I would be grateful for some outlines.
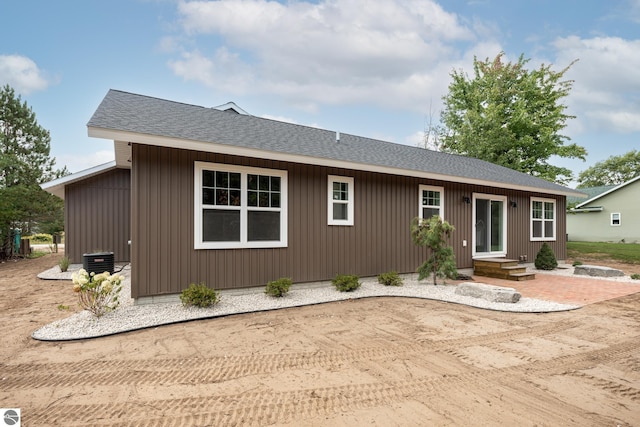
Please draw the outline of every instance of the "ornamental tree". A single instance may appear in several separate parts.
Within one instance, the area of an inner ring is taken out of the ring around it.
[[[474,58],[474,75],[471,79],[463,70],[450,73],[453,80],[449,86],[449,93],[443,97],[444,105],[440,118],[441,124],[439,139],[442,151],[461,154],[481,159],[561,184],[567,184],[573,177],[570,169],[549,164],[551,157],[578,158],[584,160],[587,153],[584,148],[575,144],[565,144],[570,138],[560,132],[567,126],[566,121],[576,117],[567,114],[563,99],[569,95],[573,80],[561,80],[572,64],[559,72],[552,71],[549,65],[542,65],[536,70],[527,70],[525,66],[529,60],[521,55],[516,63],[503,62],[504,53],[500,52],[493,60],[480,61]]]
[[[442,220],[439,215],[434,215],[429,219],[425,220],[416,217],[412,222],[411,227],[411,233],[413,241],[416,245],[423,246],[427,248],[428,255],[427,260],[417,269],[419,281],[433,274],[433,284],[437,286],[437,278],[444,278],[455,279],[457,276],[457,271],[455,263],[455,258],[452,247],[448,245],[447,240],[451,235],[455,228],[447,222]]]

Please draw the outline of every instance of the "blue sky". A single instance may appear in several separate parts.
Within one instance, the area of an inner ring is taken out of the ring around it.
[[[113,159],[112,142],[87,137],[86,124],[109,88],[210,107],[233,101],[253,115],[412,145],[420,143],[429,115],[436,121],[454,69],[472,73],[473,57],[493,58],[503,50],[508,60],[515,61],[522,53],[532,69],[545,62],[558,72],[578,59],[565,76],[575,81],[571,95],[566,100],[570,113],[577,116],[563,132],[589,152],[587,161],[555,159],[553,163],[571,168],[575,174],[608,157],[640,148],[640,0],[400,0],[238,1],[116,0],[102,1],[3,0],[0,4],[0,85],[10,84],[35,112],[39,123],[51,132],[52,155],[73,173]]]

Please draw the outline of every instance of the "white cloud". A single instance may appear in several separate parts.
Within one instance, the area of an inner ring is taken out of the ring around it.
[[[8,84],[18,93],[26,95],[35,91],[46,89],[49,83],[45,77],[43,71],[39,69],[37,65],[34,61],[27,57],[19,55],[0,55],[0,84],[4,85]]]
[[[56,167],[62,168],[64,165],[71,173],[75,173],[87,169],[115,160],[115,154],[113,150],[102,150],[93,153],[85,154],[65,154],[56,156]]]
[[[581,124],[580,128],[584,131],[596,131],[606,129],[622,133],[640,131],[640,123],[638,117],[640,113],[640,81],[637,70],[640,69],[640,40],[627,40],[615,37],[599,37],[587,39],[573,36],[557,39],[554,44],[557,51],[557,63],[567,65],[576,59],[580,60],[572,66],[566,76],[575,81],[569,101],[572,110],[574,110]]]
[[[474,43],[474,32],[461,24],[457,16],[444,10],[434,1],[379,0],[373,5],[367,0],[322,0],[318,3],[294,2],[284,4],[259,0],[222,0],[213,2],[199,1],[179,3],[179,12],[184,33],[197,40],[198,50],[191,49],[169,63],[170,68],[185,79],[198,81],[212,88],[238,94],[254,93],[281,96],[293,105],[304,105],[307,111],[315,109],[314,104],[365,103],[387,106],[409,107],[421,112],[430,98],[440,98],[446,91],[450,71],[461,58],[452,43]],[[493,56],[501,50],[495,44],[487,43],[468,50],[484,54],[485,46],[492,46],[486,56]],[[205,53],[204,43],[210,43],[214,50],[212,55]],[[216,47],[220,37],[224,39],[224,47]]]

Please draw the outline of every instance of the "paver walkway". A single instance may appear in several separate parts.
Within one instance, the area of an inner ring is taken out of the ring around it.
[[[536,274],[536,279],[518,282],[514,281],[477,276],[473,276],[475,281],[494,285],[514,288],[525,297],[570,304],[585,305],[616,298],[640,292],[640,280],[635,282],[622,282],[589,278],[548,274]]]

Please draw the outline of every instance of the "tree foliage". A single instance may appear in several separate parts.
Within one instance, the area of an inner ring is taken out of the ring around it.
[[[585,188],[621,184],[634,178],[640,174],[640,151],[636,150],[632,150],[623,155],[615,155],[611,156],[605,160],[597,163],[581,172],[578,177],[578,188]]]
[[[419,274],[419,281],[431,275],[433,276],[433,284],[437,285],[437,278],[446,278],[455,279],[457,275],[454,252],[451,246],[447,244],[447,240],[451,235],[455,228],[447,222],[442,220],[439,215],[433,215],[429,220],[424,220],[416,217],[412,222],[411,227],[411,233],[413,241],[416,245],[428,247],[428,259],[416,270]]]
[[[526,70],[525,65],[530,61],[521,55],[516,63],[502,63],[504,53],[500,53],[492,60],[480,61],[474,57],[474,76],[471,80],[463,71],[454,71],[450,74],[453,80],[449,87],[449,93],[443,97],[444,107],[441,113],[442,130],[439,139],[443,151],[457,153],[481,159],[561,184],[567,184],[573,177],[570,169],[552,165],[548,161],[553,157],[576,158],[585,160],[586,150],[575,144],[564,145],[570,138],[560,133],[568,120],[575,117],[567,114],[562,100],[569,94],[573,81],[561,79],[573,63],[558,73],[553,71],[549,65],[542,65],[537,70]]]
[[[59,170],[54,170],[55,160],[50,157],[50,133],[38,124],[35,114],[27,104],[21,100],[10,86],[6,85],[0,91],[0,243],[2,247],[0,251],[0,258],[10,256],[14,250],[11,236],[13,229],[21,229],[24,233],[40,226],[42,230],[50,233],[62,230],[62,214],[63,204],[61,200],[41,189],[40,184],[67,174],[66,168]]]

